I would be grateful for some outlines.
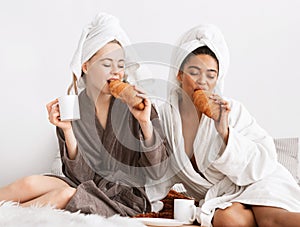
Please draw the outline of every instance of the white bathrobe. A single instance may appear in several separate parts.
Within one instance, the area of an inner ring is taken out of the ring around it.
[[[169,103],[161,107],[160,115],[169,145],[170,159],[170,167],[168,173],[158,182],[150,182],[146,190],[153,204],[164,197],[175,183],[183,183],[189,195],[200,201],[197,217],[198,222],[205,226],[210,226],[216,208],[224,209],[234,202],[238,202],[251,205],[258,205],[279,207],[291,211],[300,212],[300,188],[288,170],[278,162],[274,143],[272,138],[257,123],[242,104],[232,99],[227,99],[232,107],[229,116],[229,137],[227,145],[224,145],[215,128],[213,120],[203,115],[200,122],[193,146],[195,159],[198,167],[204,177],[195,171],[184,149],[184,142],[182,134],[182,128],[178,105],[181,93],[179,89],[173,87],[170,91]],[[221,34],[215,32],[216,28],[208,26],[204,27],[199,26],[189,31],[189,41],[193,41],[190,52],[200,46],[206,45],[203,39],[207,38],[213,43],[213,38]],[[199,37],[199,33],[204,33],[198,43],[193,40],[193,31],[195,36]],[[219,67],[222,67],[222,61],[220,54],[216,54],[219,60]],[[215,44],[212,49],[216,53],[219,45]],[[221,92],[223,88],[222,82],[222,88],[218,87],[217,91]],[[224,52],[222,56],[230,56]],[[227,72],[224,68],[219,72]],[[220,45],[226,45],[220,41]],[[224,73],[221,78],[223,81]]]

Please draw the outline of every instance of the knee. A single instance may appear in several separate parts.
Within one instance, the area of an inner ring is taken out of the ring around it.
[[[223,210],[219,209],[216,211],[212,222],[214,227],[233,227],[231,226],[239,227],[243,227],[250,226],[250,225],[249,221],[237,212],[234,211],[227,208],[228,209]]]
[[[17,182],[13,183],[10,185],[9,186],[13,192],[14,191],[17,190],[30,191],[34,190],[38,185],[36,184],[39,184],[39,179],[38,181],[39,176],[37,175],[31,175],[33,176],[28,176],[16,181]]]
[[[271,227],[278,226],[277,223],[277,221],[275,217],[267,217],[257,220],[257,222],[258,226]]]
[[[60,199],[62,201],[68,202],[74,195],[76,191],[76,189],[72,187],[68,186],[66,187],[64,187],[57,189],[57,195]]]

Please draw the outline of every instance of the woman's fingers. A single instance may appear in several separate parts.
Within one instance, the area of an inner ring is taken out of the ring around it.
[[[231,110],[229,102],[224,100],[220,100],[219,103],[222,109],[227,110],[225,111],[230,111]]]
[[[142,98],[143,99],[148,99],[147,95],[146,94],[142,94],[140,93],[135,96]]]
[[[58,104],[58,99],[56,99],[52,101],[47,104],[46,107],[49,114],[51,110],[53,105]]]
[[[135,90],[136,91],[140,94],[146,94],[146,91],[142,89],[143,88],[136,86],[138,85],[133,85],[133,87]]]
[[[48,118],[50,123],[64,130],[64,129],[71,128],[71,122],[69,121],[64,122],[60,120],[60,112],[59,110],[58,99],[56,99],[50,102],[46,105],[48,113]]]
[[[60,114],[59,110],[58,112],[58,108],[57,106],[53,108],[52,109],[50,112],[49,116],[49,120],[52,124],[56,124],[58,123],[60,119],[59,120]]]
[[[221,104],[221,108],[227,111],[230,111],[231,109],[229,103],[225,103],[227,104]]]
[[[223,101],[223,100],[219,95],[213,94],[208,97],[217,103],[220,104],[222,103],[219,103]]]
[[[230,103],[227,101],[223,99],[218,95],[217,94],[213,94],[208,97],[212,100],[213,100],[213,102],[219,105],[220,105],[222,113],[224,110],[226,114],[227,113],[231,110]]]
[[[60,119],[59,120],[60,115],[58,101],[58,99],[56,99],[50,102],[46,105],[48,113],[48,118],[50,122],[51,123],[55,125],[57,125],[59,123]]]
[[[139,97],[143,99],[143,103],[145,104],[145,108],[147,106],[151,106],[151,102],[145,92],[143,91],[138,90],[139,93],[135,96]]]
[[[223,99],[218,95],[217,94],[213,94],[208,97],[211,99],[216,103],[220,105],[221,105],[222,108],[230,109],[229,102]]]

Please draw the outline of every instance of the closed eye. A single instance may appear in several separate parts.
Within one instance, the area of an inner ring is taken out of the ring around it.
[[[215,79],[216,75],[214,74],[209,74],[206,76],[210,79]]]

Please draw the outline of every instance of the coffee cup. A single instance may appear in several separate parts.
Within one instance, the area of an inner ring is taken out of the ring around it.
[[[194,200],[190,199],[174,199],[174,219],[175,219],[184,223],[185,224],[191,224],[195,221],[196,217],[196,207],[194,204]]]
[[[78,96],[76,95],[66,95],[58,98],[59,109],[60,113],[60,120],[63,121],[72,121],[80,119],[79,103]]]

